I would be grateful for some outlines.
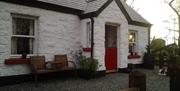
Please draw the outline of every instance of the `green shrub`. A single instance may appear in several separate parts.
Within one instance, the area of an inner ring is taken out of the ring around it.
[[[177,56],[172,56],[170,60],[171,62],[172,60],[172,63],[176,64],[180,64],[180,56],[179,56],[175,55]]]
[[[74,54],[74,56],[77,61],[77,63],[79,67],[79,69],[84,70],[96,71],[98,67],[98,60],[96,59],[92,59],[94,58],[87,57],[83,55],[82,50],[80,50]]]
[[[98,67],[98,60],[90,58],[89,56],[88,58],[82,59],[84,60],[79,60],[79,65],[80,67],[78,68],[85,70],[87,70],[96,71]]]

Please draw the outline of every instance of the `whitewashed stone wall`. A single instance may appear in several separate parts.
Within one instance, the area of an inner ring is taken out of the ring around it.
[[[141,57],[136,59],[130,59],[129,58],[128,63],[138,64],[142,63],[142,59],[144,54],[146,51],[146,47],[148,44],[148,28],[146,27],[142,27],[133,25],[129,25],[129,30],[132,30],[137,31],[137,51],[138,55],[142,56]]]
[[[75,15],[60,13],[37,8],[35,8],[24,6],[0,2],[0,76],[17,75],[22,74],[26,74],[30,72],[29,68],[25,65],[5,65],[4,63],[4,59],[11,57],[11,45],[12,25],[12,20],[11,13],[16,13],[25,15],[38,16],[37,34],[39,34],[37,38],[35,39],[39,39],[39,41],[36,49],[37,53],[35,54],[44,55],[46,56],[46,61],[50,61],[53,60],[54,55],[57,54],[69,54],[71,50],[78,50],[80,45],[80,19]],[[71,55],[67,55],[69,56],[70,59]]]
[[[108,23],[113,23],[117,24],[119,28],[118,29],[118,35],[117,33],[118,39],[118,46],[117,44],[118,50],[118,68],[126,68],[127,66],[128,60],[127,62],[128,46],[128,38],[127,40],[128,34],[128,23],[126,19],[121,11],[115,2],[114,0],[97,18],[93,18],[95,19],[95,24],[94,29],[95,33],[94,38],[95,45],[94,52],[95,58],[97,58],[99,60],[100,64],[99,70],[106,70],[105,65],[105,24]]]
[[[84,48],[88,47],[87,46],[87,22],[91,22],[92,21],[88,18],[89,19],[85,19],[81,20],[81,40],[80,38],[82,46]]]
[[[38,34],[36,39],[38,39],[38,42],[36,42],[37,50],[36,54],[43,55],[45,55],[47,61],[52,61],[55,54],[68,54],[69,59],[72,60],[72,55],[71,57],[70,52],[73,50],[79,50],[80,47],[86,47],[86,23],[91,20],[89,19],[85,19],[80,21],[80,19],[75,15],[60,13],[37,8],[30,7],[0,2],[0,76],[18,75],[22,74],[26,74],[30,72],[30,71],[27,65],[5,65],[4,63],[4,59],[11,57],[11,46],[12,24],[12,20],[11,13],[16,13],[26,15],[36,16],[40,18],[37,19],[38,22],[37,29]],[[95,44],[94,49],[94,54],[95,58],[99,60],[99,66],[98,70],[106,70],[105,63],[105,24],[108,23],[116,24],[118,27],[118,35],[117,33],[118,39],[118,46],[117,44],[118,50],[118,68],[126,68],[128,63],[129,62],[134,60],[129,60],[127,59],[128,53],[128,29],[137,30],[138,30],[138,47],[139,53],[143,53],[148,40],[148,33],[147,28],[128,25],[128,23],[125,17],[115,2],[114,0],[98,17],[94,18],[95,21],[94,26],[94,40]],[[91,53],[86,53],[87,56]]]
[[[88,18],[89,19],[85,19],[81,20],[81,34],[80,32],[81,36],[80,35],[81,39],[80,38],[81,42],[81,47],[84,48],[90,47],[90,45],[87,45],[87,22],[91,22],[92,21]],[[90,53],[92,52],[83,52],[83,55],[87,56],[85,57],[90,57]]]

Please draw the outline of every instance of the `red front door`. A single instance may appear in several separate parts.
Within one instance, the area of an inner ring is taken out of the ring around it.
[[[117,28],[116,26],[106,25],[105,26],[105,62],[106,70],[117,70]]]

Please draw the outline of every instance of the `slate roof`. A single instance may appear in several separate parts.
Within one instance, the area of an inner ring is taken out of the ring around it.
[[[63,6],[67,7],[81,10],[85,10],[87,5],[87,2],[84,0],[36,0],[39,1],[45,2],[49,3]]]
[[[63,6],[76,9],[84,11],[83,12],[83,14],[85,14],[98,11],[108,0],[94,0],[90,2],[86,2],[86,0],[37,0],[40,1],[49,3]],[[130,7],[124,2],[122,1],[124,0],[120,0],[120,1],[124,7],[128,14],[130,18],[134,21],[142,22],[145,23],[150,24],[149,22],[140,15],[133,9]]]
[[[131,24],[143,26],[151,26],[151,24],[134,10],[130,7],[122,0],[92,0],[91,2],[87,2],[87,0],[0,0],[1,1],[12,3],[24,5],[32,7],[42,8],[44,9],[57,11],[58,12],[62,12],[72,14],[78,15],[81,19],[93,17],[97,17],[109,4],[111,4],[112,1],[115,1],[121,10],[128,21],[129,24]]]
[[[105,4],[108,0],[94,0],[96,1],[89,2],[87,5],[85,11],[84,9],[84,13],[88,13],[97,11],[97,10]]]

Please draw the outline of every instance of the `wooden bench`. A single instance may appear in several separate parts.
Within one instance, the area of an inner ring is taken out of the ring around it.
[[[35,79],[34,79],[37,84],[38,79],[38,75],[41,74],[43,74],[55,72],[68,70],[72,70],[76,71],[76,66],[74,62],[70,61],[67,60],[67,55],[55,55],[55,60],[51,62],[45,62],[45,56],[32,56],[30,57],[30,61],[31,69]],[[68,62],[71,62],[73,65],[73,67],[68,67]],[[52,67],[47,67],[47,65],[48,64]]]

